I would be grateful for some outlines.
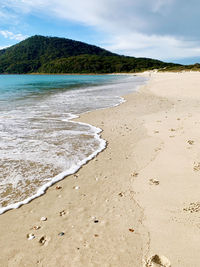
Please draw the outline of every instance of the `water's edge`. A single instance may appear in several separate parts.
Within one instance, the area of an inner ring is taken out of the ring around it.
[[[12,204],[9,205],[0,209],[0,215],[12,209],[16,209],[20,207],[25,204],[27,204],[36,198],[37,198],[43,195],[48,189],[50,187],[56,183],[62,180],[68,176],[73,174],[77,172],[84,165],[94,158],[107,147],[107,143],[105,139],[101,138],[100,134],[102,131],[102,129],[86,123],[73,121],[73,119],[81,118],[79,117],[85,113],[82,113],[78,115],[72,115],[70,119],[67,121],[69,121],[76,124],[89,126],[90,128],[94,133],[94,138],[99,141],[100,144],[98,149],[89,156],[84,159],[80,162],[80,164],[72,166],[71,168],[57,175],[50,181],[38,189],[37,193],[30,197],[29,197],[22,201]],[[118,104],[111,106],[112,107],[100,108],[103,109],[112,108],[117,106],[125,102],[124,98],[120,97],[122,101]],[[92,112],[96,110],[91,110],[93,111],[84,112],[87,113]],[[96,109],[99,110],[101,109]]]
[[[56,183],[66,178],[66,177],[75,173],[91,160],[94,158],[107,147],[107,141],[102,138],[100,134],[102,131],[102,129],[86,123],[74,121],[74,119],[80,118],[80,116],[86,113],[92,112],[96,110],[101,110],[116,107],[127,101],[122,97],[120,97],[120,101],[121,100],[118,104],[112,105],[110,107],[100,108],[90,111],[84,112],[80,114],[76,115],[72,115],[72,113],[70,119],[66,119],[66,121],[69,121],[75,124],[89,126],[91,130],[93,133],[94,137],[99,143],[99,148],[94,152],[90,155],[84,159],[80,161],[80,163],[73,166],[69,169],[60,173],[53,178],[53,179],[42,186],[37,190],[37,193],[27,198],[22,201],[12,204],[9,205],[0,209],[0,215],[10,210],[19,208],[20,207],[25,204],[27,204],[36,198],[37,198],[45,194],[49,187],[50,187]],[[135,91],[130,93],[132,93],[137,92],[142,85],[140,85],[136,87]]]

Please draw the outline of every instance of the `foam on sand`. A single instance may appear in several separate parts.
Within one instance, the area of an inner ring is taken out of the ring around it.
[[[37,193],[29,197],[24,200],[14,204],[9,205],[6,207],[2,207],[0,210],[0,214],[1,214],[11,209],[16,209],[20,207],[20,206],[28,203],[34,199],[44,194],[48,188],[57,182],[63,179],[67,176],[73,174],[78,171],[81,167],[96,156],[104,149],[106,148],[106,141],[100,137],[101,129],[90,125],[85,123],[77,122],[77,123],[81,125],[85,125],[90,126],[92,133],[93,131],[94,137],[99,143],[99,148],[95,151],[89,156],[85,158],[76,165],[75,164],[69,169],[57,175],[50,181],[38,189]],[[74,118],[76,117],[78,116],[74,116]]]

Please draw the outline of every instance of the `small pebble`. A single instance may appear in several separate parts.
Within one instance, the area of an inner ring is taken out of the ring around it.
[[[33,228],[33,230],[37,230],[41,228],[40,226],[33,226],[32,230]]]
[[[43,245],[44,245],[46,241],[46,237],[44,236],[42,236],[39,241],[40,244]]]
[[[61,232],[57,235],[62,236],[66,233],[62,232]]]
[[[79,186],[75,186],[74,189],[77,190],[81,188]]]
[[[62,187],[60,186],[56,186],[56,190],[62,189]]]
[[[130,228],[129,230],[130,232],[134,232],[134,229]]]
[[[41,219],[39,220],[43,221],[47,221],[47,218],[45,217],[41,217]]]
[[[66,214],[65,210],[64,210],[60,212],[60,216],[62,216]]]
[[[34,239],[35,237],[36,236],[32,233],[28,234],[27,235],[27,239],[30,240]]]
[[[94,223],[98,223],[99,221],[98,220],[94,220]]]

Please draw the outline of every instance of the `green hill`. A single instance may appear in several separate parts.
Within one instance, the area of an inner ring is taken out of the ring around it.
[[[102,73],[125,72],[134,72],[143,70],[176,66],[175,64],[162,62],[162,61],[145,58],[139,58],[120,56],[98,47],[81,42],[63,38],[38,36],[36,35],[6,49],[0,50],[0,73],[20,73],[18,74],[27,73]]]

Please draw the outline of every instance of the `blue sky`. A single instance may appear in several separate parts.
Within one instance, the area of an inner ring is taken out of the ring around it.
[[[174,62],[186,64],[200,62],[200,38],[199,34],[200,16],[199,17],[200,4],[199,0],[130,0],[26,0],[1,0],[0,5],[0,49],[14,44],[32,35],[39,34],[47,36],[56,36],[69,38],[100,46],[117,53],[131,56],[142,57],[149,57]]]

